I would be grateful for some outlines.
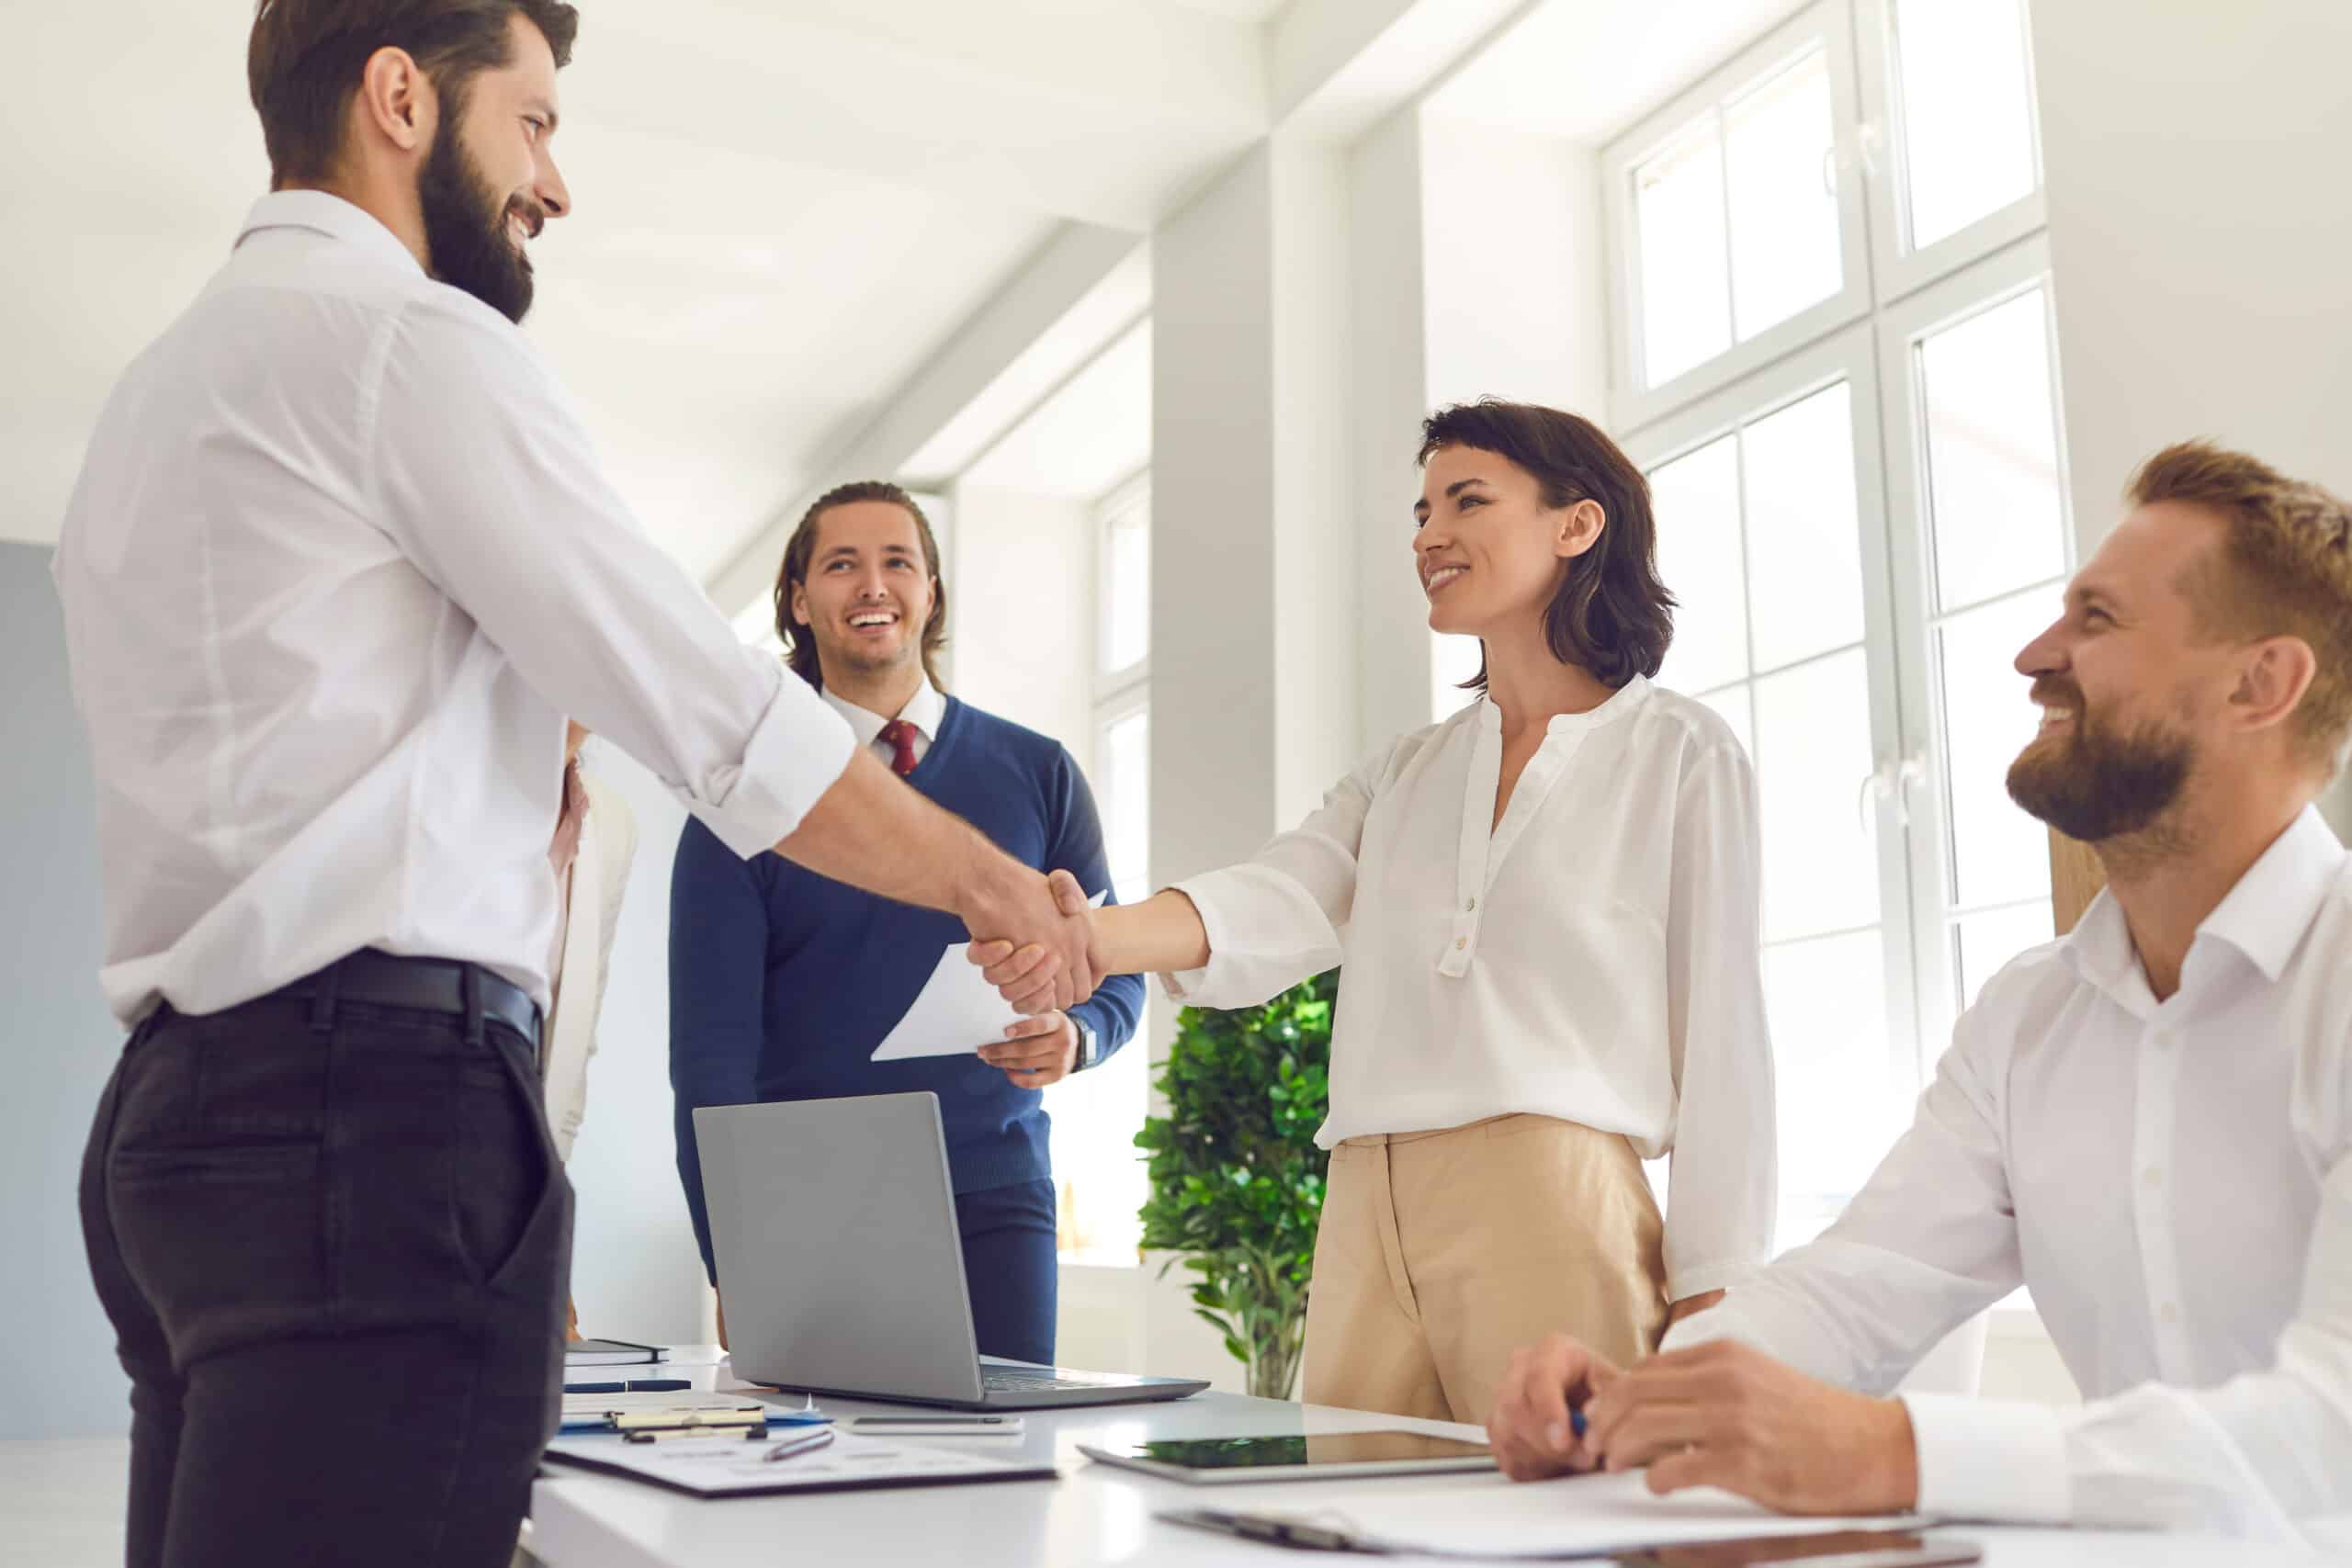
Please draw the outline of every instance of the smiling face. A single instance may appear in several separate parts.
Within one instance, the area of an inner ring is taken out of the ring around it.
[[[1546,507],[1537,478],[1504,457],[1476,448],[1451,445],[1433,451],[1423,470],[1422,496],[1413,510],[1418,527],[1413,540],[1418,573],[1430,606],[1429,626],[1435,631],[1483,637],[1514,622],[1541,622],[1574,558],[1589,550],[1600,535],[1600,508],[1586,500],[1566,507]]]
[[[2010,795],[2025,810],[2071,837],[2093,843],[2154,827],[2173,808],[2214,747],[2228,744],[2240,727],[2230,722],[2232,699],[2242,684],[2243,647],[2201,636],[2190,587],[2198,572],[2211,569],[2222,539],[2220,521],[2199,507],[2164,502],[2137,509],[2118,526],[2068,587],[2064,615],[2018,654],[2015,668],[2033,680],[2030,696],[2044,710],[2041,728],[2014,761],[2007,779]]]
[[[518,14],[509,17],[511,62],[504,66],[481,69],[445,94],[434,146],[417,173],[417,191],[433,274],[520,322],[531,306],[536,285],[526,248],[551,218],[568,213],[571,201],[548,148],[558,122],[555,56],[543,32]]]
[[[887,501],[852,501],[831,506],[819,516],[806,577],[790,590],[792,621],[814,638],[822,668],[872,677],[920,662],[923,633],[937,596],[937,583],[929,571],[916,519],[903,507]]]

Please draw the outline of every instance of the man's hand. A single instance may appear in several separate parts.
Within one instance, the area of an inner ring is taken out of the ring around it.
[[[1032,1014],[1055,1013],[1090,998],[1100,977],[1091,958],[1091,937],[1083,893],[1078,895],[1076,914],[1069,911],[1068,889],[1078,886],[1067,872],[1056,872],[1054,882],[1001,854],[993,854],[978,868],[957,909],[974,938],[968,954],[1016,1010]]]
[[[1018,1010],[1038,1015],[1086,1001],[1104,975],[1091,925],[1092,907],[1076,877],[1066,870],[1057,869],[1042,881],[1065,929],[1076,927],[1078,949],[1076,956],[1041,942],[1020,943],[1017,940],[987,940],[979,938],[980,926],[968,915],[965,918],[976,939],[967,950],[971,962],[983,967],[984,977]],[[1070,974],[1081,975],[1084,984],[1065,996],[1056,984]]]
[[[566,1338],[567,1342],[580,1342],[583,1337],[579,1328],[576,1302],[568,1296],[567,1301],[567,1317]]]
[[[1567,1336],[1554,1334],[1536,1346],[1517,1351],[1498,1388],[1488,1427],[1488,1438],[1505,1472],[1515,1481],[1532,1481],[1595,1469],[1599,1461],[1574,1431],[1574,1413],[1589,1408],[1597,1393],[1622,1375],[1613,1364]]]
[[[1659,1495],[1699,1484],[1721,1487],[1776,1510],[1796,1514],[1852,1515],[1903,1511],[1916,1506],[1918,1488],[1916,1449],[1906,1409],[1900,1402],[1859,1395],[1812,1379],[1744,1344],[1725,1339],[1664,1354],[1606,1382],[1585,1407],[1589,1426],[1583,1445],[1612,1472],[1646,1467],[1649,1490]]]
[[[1075,1070],[1079,1041],[1076,1027],[1064,1013],[1054,1011],[1025,1018],[1006,1028],[1007,1043],[980,1047],[980,1059],[1003,1070],[1017,1089],[1040,1089],[1061,1080]]]

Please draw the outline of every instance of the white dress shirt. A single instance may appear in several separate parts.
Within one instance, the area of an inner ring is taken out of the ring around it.
[[[1777,1194],[1773,1075],[1760,982],[1758,837],[1753,770],[1735,738],[1711,708],[1637,677],[1589,714],[1556,716],[1495,824],[1502,748],[1500,712],[1487,700],[1382,748],[1329,792],[1322,807],[1247,863],[1178,884],[1200,911],[1212,955],[1204,969],[1169,978],[1181,999],[1209,1007],[1251,1006],[1333,964],[1344,965],[1329,1056],[1330,1114],[1317,1139],[1327,1148],[1350,1136],[1451,1128],[1509,1113],[1535,1113],[1625,1135],[1645,1159],[1674,1150],[1665,1252],[1669,1295],[1679,1299],[1736,1282],[1766,1256]]]
[[[265,196],[221,272],[120,379],[94,434],[55,558],[76,696],[93,746],[105,913],[103,989],[119,1018],[134,1021],[161,997],[187,1013],[211,1012],[268,991],[363,947],[485,964],[546,1002],[558,896],[547,848],[559,807],[568,715],[644,762],[734,850],[749,855],[787,835],[853,755],[849,731],[780,661],[743,647],[690,579],[646,538],[606,479],[575,410],[526,338],[488,305],[428,277],[392,233],[359,209],[320,192]]]
[[[945,712],[945,698],[925,679],[895,717],[914,726],[913,750],[918,766],[929,751]],[[826,703],[845,718],[856,741],[868,749],[886,765],[895,766],[896,748],[880,735],[890,720],[826,690],[820,694]]]
[[[1785,1255],[1717,1308],[1676,1326],[1668,1346],[1732,1335],[1826,1381],[1883,1393],[1948,1331],[2024,1282],[2088,1404],[2081,1409],[1910,1394],[1924,1510],[1963,1517],[2188,1528],[2291,1538],[2296,1519],[2352,1509],[2352,863],[2316,812],[2305,811],[2199,926],[2174,997],[2154,998],[2118,903],[2103,892],[2068,937],[2029,952],[1996,974],[1963,1017],[1914,1122],[1840,1220],[1816,1242]]]

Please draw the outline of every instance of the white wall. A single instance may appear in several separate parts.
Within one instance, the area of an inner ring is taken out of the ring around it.
[[[2203,434],[2252,451],[2288,471],[2352,495],[2352,297],[2345,265],[2352,250],[2352,185],[2343,163],[2352,141],[2352,99],[2344,73],[2352,54],[2352,8],[2336,0],[2110,0],[2031,6],[2065,415],[2076,525],[2086,553],[2117,517],[2122,483],[2145,457],[2171,441]],[[2331,800],[2337,831],[2352,836],[2352,783]]]
[[[956,694],[990,712],[1062,741],[1083,769],[1091,763],[1091,694],[1094,538],[1091,503],[1068,498],[964,483],[954,488],[955,531],[945,569]]]
[[[685,814],[671,794],[639,764],[603,741],[591,741],[582,763],[627,798],[639,829],[638,849],[618,925],[591,1071],[585,1117],[568,1168],[577,1196],[572,1286],[583,1334],[661,1344],[706,1342],[713,1337],[707,1288],[675,1167],[672,1098],[668,1077],[668,934],[670,871]]]
[[[120,1053],[124,1032],[104,1007],[96,978],[102,951],[96,829],[85,737],[71,699],[60,610],[49,578],[50,547],[0,541],[0,665],[8,678],[0,704],[0,1056],[9,1078],[0,1102],[0,1248],[9,1283],[0,1293],[0,1439],[120,1435],[128,1430],[127,1381],[113,1354],[114,1338],[90,1283],[77,1213],[78,1168],[102,1089]]]

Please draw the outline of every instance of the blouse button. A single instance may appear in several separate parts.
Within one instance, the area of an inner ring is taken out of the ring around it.
[[[1466,949],[1466,938],[1457,938],[1455,945],[1458,952]]]
[[[1475,912],[1477,907],[1477,899],[1474,897],[1469,899],[1465,908],[1465,912]]]

